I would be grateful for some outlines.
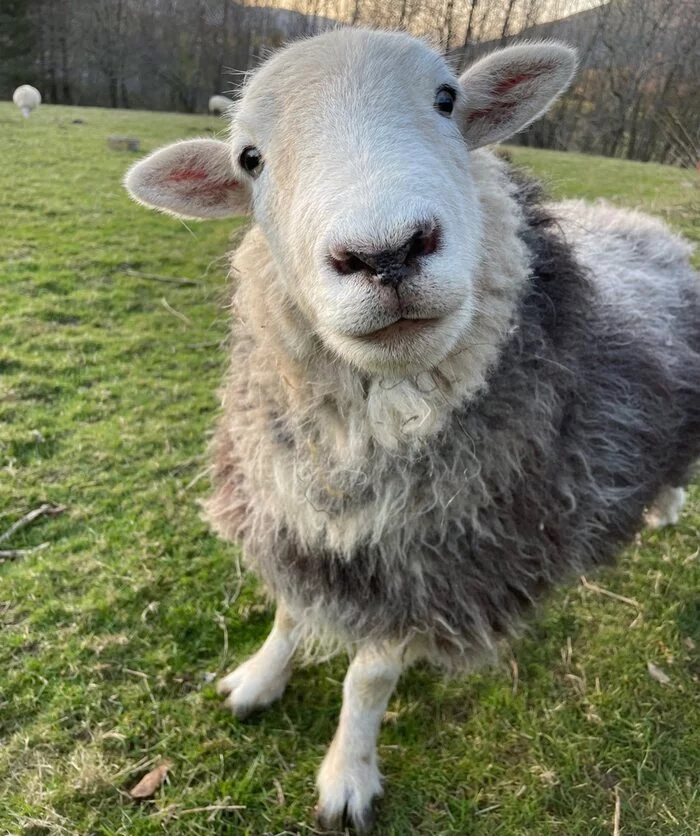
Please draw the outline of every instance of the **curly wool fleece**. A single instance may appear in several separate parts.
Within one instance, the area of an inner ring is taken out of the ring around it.
[[[687,263],[688,247],[658,221],[608,206],[540,205],[538,191],[486,151],[472,155],[486,220],[483,256],[476,282],[481,312],[475,326],[443,365],[413,380],[381,379],[356,372],[325,351],[304,326],[281,286],[259,230],[249,232],[233,263],[238,279],[230,372],[223,391],[223,411],[213,446],[214,492],[204,507],[213,527],[226,538],[241,540],[245,562],[301,622],[306,640],[332,646],[424,636],[434,660],[459,668],[492,651],[498,638],[516,631],[525,612],[553,586],[612,558],[641,526],[644,510],[665,486],[683,485],[700,450],[700,284]]]

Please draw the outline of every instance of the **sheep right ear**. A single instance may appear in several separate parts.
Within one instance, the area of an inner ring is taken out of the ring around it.
[[[221,218],[239,214],[247,214],[250,210],[250,197],[247,184],[235,176],[230,148],[225,142],[209,139],[196,139],[176,143],[157,150],[131,167],[124,178],[124,185],[131,197],[141,204],[182,218],[195,219]]]
[[[552,103],[569,85],[576,67],[576,52],[572,49],[555,41],[512,46],[493,52],[469,67],[459,80],[466,99],[461,119],[461,129],[469,148],[473,149],[506,139],[527,126],[550,107]]]

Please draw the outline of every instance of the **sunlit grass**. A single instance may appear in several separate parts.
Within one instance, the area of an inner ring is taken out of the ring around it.
[[[196,501],[206,490],[204,447],[218,407],[215,394],[225,363],[225,254],[234,225],[220,222],[187,226],[130,204],[119,183],[132,155],[107,151],[107,135],[137,135],[144,151],[176,138],[222,131],[223,122],[207,117],[43,106],[25,122],[9,103],[0,105],[0,532],[43,502],[68,509],[24,527],[0,548],[41,549],[0,565],[0,832],[31,834],[261,834],[310,832],[314,774],[335,727],[344,660],[297,672],[282,703],[244,725],[220,709],[209,675],[233,666],[261,642],[272,621],[250,579],[239,579],[232,547],[217,541],[199,520]],[[700,642],[700,492],[695,488],[682,522],[675,530],[643,535],[617,568],[594,581],[632,604],[580,586],[559,593],[499,669],[449,683],[422,669],[405,676],[391,705],[379,747],[388,786],[377,829],[381,834],[611,834],[616,794],[625,836],[697,833],[700,816],[700,663],[694,642]],[[600,196],[651,209],[698,238],[698,181],[690,171],[515,148],[514,156],[548,178],[557,195]],[[135,804],[126,793],[162,756],[173,762],[169,779],[152,801]],[[134,273],[194,279],[197,285],[163,283]],[[668,673],[667,687],[648,674],[649,660]]]

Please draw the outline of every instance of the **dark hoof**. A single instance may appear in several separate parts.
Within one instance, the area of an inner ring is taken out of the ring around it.
[[[333,834],[343,834],[350,829],[357,833],[367,833],[373,828],[376,821],[376,814],[375,803],[378,797],[375,797],[370,805],[358,812],[350,812],[347,802],[341,812],[327,813],[317,806],[315,810],[315,818],[318,825],[324,833]]]

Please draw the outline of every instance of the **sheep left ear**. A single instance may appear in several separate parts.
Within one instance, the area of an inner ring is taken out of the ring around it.
[[[250,200],[247,184],[235,176],[230,148],[225,142],[209,139],[197,139],[178,142],[157,150],[131,167],[124,178],[124,187],[137,202],[182,218],[198,219],[219,218],[248,213]]]
[[[576,68],[576,52],[563,44],[546,42],[539,44],[526,44],[509,47],[490,54],[467,69],[459,81],[467,102],[461,113],[461,129],[470,150],[506,139],[528,125],[545,112],[557,97],[568,87]]]

